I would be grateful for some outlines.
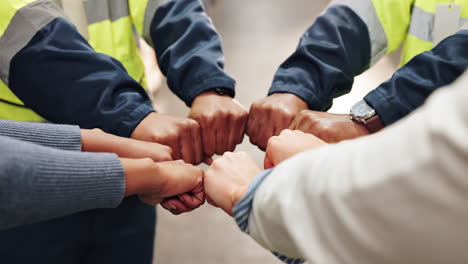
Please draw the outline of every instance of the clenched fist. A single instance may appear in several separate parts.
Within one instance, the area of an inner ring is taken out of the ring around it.
[[[303,100],[295,95],[287,93],[276,93],[253,103],[251,107],[247,127],[247,135],[249,136],[251,143],[257,145],[260,149],[265,150],[268,139],[273,136],[279,135],[283,129],[287,129],[297,113],[304,109],[308,109],[307,103]]]
[[[247,110],[235,100],[228,96],[224,96],[211,92],[206,92],[197,96],[193,102],[189,114],[189,118],[196,120],[200,125],[204,151],[204,155],[209,158],[215,154],[222,154],[227,151],[233,151],[237,144],[241,143],[243,139],[248,115]]]
[[[144,141],[155,142],[171,147],[172,151],[172,155],[174,159],[183,159],[185,162],[197,165],[203,161],[203,151],[200,132],[200,126],[195,120],[184,118],[175,117],[157,113],[152,113],[140,122],[140,123],[132,133],[131,138]]]
[[[355,122],[351,119],[349,114],[334,114],[309,110],[303,110],[295,117],[289,128],[293,130],[300,130],[306,133],[312,134],[328,143],[336,143],[345,140],[367,135],[369,134],[369,130],[363,125]]]
[[[296,131],[288,130],[283,130],[279,136],[272,137],[268,142],[266,152],[264,163],[265,170],[271,168],[299,153],[309,150],[317,148],[321,146],[326,145],[326,143],[320,139],[310,134],[303,133],[302,131],[294,130]]]
[[[205,197],[203,186],[203,182],[204,174],[203,170],[180,160],[176,161],[162,162],[155,163],[150,159],[120,159],[124,169],[126,184],[125,196],[138,195],[143,202],[153,205],[162,203],[166,209],[170,210],[172,213],[177,214],[190,211],[200,206],[204,203]],[[173,197],[185,197],[183,201]]]
[[[244,152],[233,153],[231,152],[227,152],[220,158],[214,161],[205,174],[204,186],[208,202],[212,205],[220,208],[232,216],[232,207],[246,194],[248,187],[252,181],[261,171],[250,156]]]

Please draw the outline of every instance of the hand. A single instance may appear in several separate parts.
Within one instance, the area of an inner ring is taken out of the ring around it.
[[[146,142],[117,136],[106,133],[99,129],[95,129],[89,130],[85,129],[81,129],[82,145],[82,151],[87,152],[99,152],[114,153],[123,158],[132,158],[136,159],[143,158],[150,158],[156,162],[172,160],[172,152],[171,148],[157,143]]]
[[[368,129],[363,125],[351,120],[349,114],[334,114],[309,110],[303,110],[294,119],[289,128],[293,130],[300,130],[306,133],[310,133],[323,140],[329,143],[334,143],[349,139],[367,135],[369,134]]]
[[[200,128],[198,124],[195,120],[170,116],[156,113],[152,113],[142,120],[132,134],[131,138],[144,141],[155,142],[171,147],[172,151],[172,155],[174,159],[182,159],[186,162],[196,165],[201,163],[203,160],[203,151],[200,133]]]
[[[279,135],[282,130],[287,129],[296,114],[305,109],[308,109],[307,103],[303,100],[295,95],[287,93],[276,93],[253,103],[251,107],[247,127],[247,134],[249,137],[251,143],[257,145],[260,149],[265,150],[268,139],[273,136]]]
[[[205,196],[203,189],[203,181],[204,173],[202,169],[195,167],[180,160],[176,161],[162,162],[156,163],[149,159],[120,159],[124,169],[126,184],[125,196],[138,195],[141,200],[146,203],[152,205],[158,204],[162,202],[165,203],[165,208],[176,214],[190,211],[204,204]],[[184,200],[178,200],[174,197],[184,197]]]
[[[222,209],[227,213],[231,215],[233,206],[246,194],[248,187],[252,181],[261,171],[249,155],[244,152],[233,153],[231,152],[227,152],[220,158],[214,161],[205,174],[204,185],[208,203],[214,206]]]
[[[197,96],[194,100],[188,117],[197,121],[201,126],[204,153],[206,157],[210,157],[216,154],[222,154],[227,151],[233,151],[238,143],[239,145],[243,140],[248,114],[247,110],[235,100],[228,96],[222,96],[212,92],[206,92]]]
[[[312,135],[304,133],[301,131],[284,130],[279,136],[273,137],[268,141],[265,158],[264,165],[265,169],[271,168],[277,165],[287,159],[301,152],[317,148],[328,144],[320,139]]]

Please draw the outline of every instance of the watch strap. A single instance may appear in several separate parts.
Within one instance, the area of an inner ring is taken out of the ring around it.
[[[370,119],[366,120],[365,124],[364,124],[371,134],[377,132],[383,128],[384,128],[384,125],[382,121],[378,115],[377,114],[373,116]]]

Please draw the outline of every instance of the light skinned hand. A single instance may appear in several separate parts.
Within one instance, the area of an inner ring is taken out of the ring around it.
[[[246,194],[248,187],[252,181],[261,171],[254,161],[247,153],[243,152],[231,153],[233,152],[226,152],[222,157],[214,161],[205,174],[204,185],[205,193],[206,191],[207,202],[216,207],[220,208],[230,215],[232,215],[232,207]]]
[[[261,150],[265,150],[268,141],[270,137],[279,135],[283,129],[287,129],[297,113],[304,109],[308,109],[307,103],[303,100],[295,95],[287,93],[276,93],[254,102],[251,107],[246,131],[251,143],[258,146]]]
[[[147,142],[121,137],[106,133],[99,129],[81,129],[82,145],[82,151],[87,152],[97,152],[114,153],[123,158],[132,158],[136,159],[143,158],[149,158],[156,162],[172,160],[172,152],[171,148],[157,143]]]
[[[196,165],[201,163],[203,160],[203,151],[199,124],[194,120],[185,118],[181,118],[163,114],[155,113],[151,113],[144,119],[140,123],[135,129],[131,135],[131,138],[143,141],[154,142],[169,146],[172,150],[172,156],[174,160],[181,159],[188,163]]]
[[[205,157],[210,157],[215,154],[222,154],[227,151],[234,151],[235,147],[243,141],[248,114],[244,107],[234,99],[226,95],[220,95],[214,92],[210,91],[201,94],[196,97],[192,104],[190,112],[188,117],[197,121],[201,128],[201,132]]]
[[[264,167],[265,169],[269,169],[279,164],[285,160],[290,158],[295,155],[302,152],[320,147],[328,144],[327,143],[316,137],[310,134],[307,134],[301,131],[284,130],[279,136],[272,137],[268,142],[265,156]]]
[[[205,200],[205,196],[203,188],[203,182],[204,174],[203,170],[180,160],[176,161],[160,162],[154,162],[150,159],[128,159],[122,158],[121,161],[124,171],[126,182],[125,196],[138,195],[140,199],[147,204],[154,205],[165,202],[168,210],[175,214],[190,211],[202,205]],[[176,197],[182,196],[187,199],[184,201],[177,200],[178,203],[168,203]]]
[[[351,119],[349,114],[337,114],[308,110],[303,110],[296,116],[289,127],[289,129],[296,130],[300,130],[306,133],[312,134],[328,143],[336,143],[345,140],[367,135],[369,134],[369,130],[363,125],[353,121]]]

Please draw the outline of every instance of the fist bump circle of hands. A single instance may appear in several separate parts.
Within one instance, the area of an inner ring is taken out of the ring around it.
[[[254,102],[248,112],[239,102],[229,96],[217,94],[213,92],[206,92],[196,97],[193,102],[187,119],[158,113],[152,113],[142,120],[133,132],[130,139],[109,135],[97,129],[91,130],[82,130],[83,150],[93,152],[112,152],[118,155],[124,168],[126,183],[125,196],[136,195],[144,202],[152,205],[159,204],[175,215],[192,211],[204,204],[205,200],[210,204],[222,209],[231,215],[233,206],[245,195],[252,180],[262,171],[248,154],[244,152],[233,153],[237,145],[242,142],[245,134],[249,136],[251,143],[265,151],[264,168],[269,169],[298,153],[332,143],[369,134],[365,127],[352,121],[348,115],[340,115],[308,110],[307,103],[295,95],[286,93],[277,93]],[[203,162],[210,166],[206,172],[194,166]],[[224,155],[216,160],[212,160],[213,154]]]

